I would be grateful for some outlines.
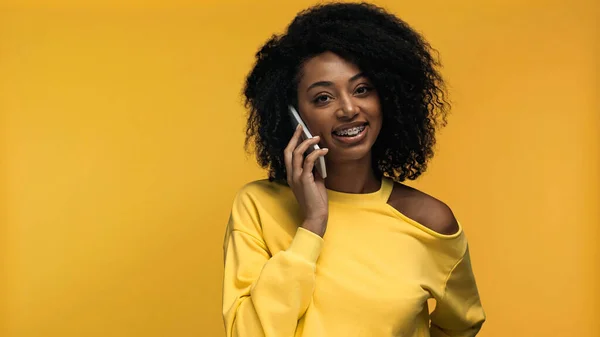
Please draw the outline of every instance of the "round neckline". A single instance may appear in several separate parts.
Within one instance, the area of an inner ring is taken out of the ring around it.
[[[343,203],[348,203],[353,204],[360,203],[383,202],[387,202],[391,192],[393,186],[393,182],[386,177],[382,177],[380,186],[378,190],[373,192],[365,193],[351,193],[341,192],[329,189],[327,189],[328,199],[330,202]]]

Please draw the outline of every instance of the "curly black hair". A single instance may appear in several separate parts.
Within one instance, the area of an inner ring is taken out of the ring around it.
[[[372,82],[380,97],[383,120],[381,131],[372,149],[373,167],[376,174],[390,177],[398,183],[407,179],[414,180],[426,170],[429,158],[433,158],[436,128],[445,126],[449,105],[445,84],[438,70],[441,65],[437,53],[423,37],[402,20],[379,7],[368,3],[332,3],[312,7],[299,13],[288,27],[285,34],[272,36],[256,54],[256,63],[246,79],[244,91],[245,105],[249,112],[246,130],[246,150],[253,144],[258,163],[269,171],[269,180],[286,180],[286,173],[283,152],[294,132],[286,107],[297,102],[297,87],[301,68],[304,62],[314,56],[329,51],[356,65]]]

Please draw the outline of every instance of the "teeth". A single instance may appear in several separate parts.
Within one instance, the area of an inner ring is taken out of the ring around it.
[[[337,135],[342,136],[353,136],[357,135],[365,129],[365,128],[364,124],[363,126],[354,127],[349,129],[343,130],[334,133]]]

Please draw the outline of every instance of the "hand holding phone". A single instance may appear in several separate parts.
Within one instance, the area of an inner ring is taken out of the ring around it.
[[[295,131],[284,151],[284,155],[287,177],[287,182],[297,200],[304,218],[300,226],[301,227],[323,237],[326,230],[328,218],[328,196],[324,181],[320,172],[312,173],[316,165],[317,168],[318,159],[322,159],[327,153],[328,149],[320,149],[317,145],[320,140],[320,137],[302,136],[307,129],[297,122]],[[310,155],[305,154],[311,149]],[[327,174],[324,170],[322,174]],[[324,168],[324,160],[322,163]]]

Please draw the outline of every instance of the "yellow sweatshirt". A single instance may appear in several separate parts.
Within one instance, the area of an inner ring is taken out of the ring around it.
[[[227,337],[351,337],[355,336],[376,337],[467,337],[476,335],[485,319],[471,267],[466,239],[461,227],[455,235],[441,235],[403,215],[387,203],[394,182],[384,177],[379,191],[367,194],[349,194],[328,190],[329,206],[329,220],[324,238],[298,227],[303,222],[298,204],[290,188],[281,184],[264,180],[251,183],[242,188],[235,198],[224,241],[225,263],[223,294],[223,314]],[[436,300],[436,307],[430,318],[427,301],[430,297]]]

